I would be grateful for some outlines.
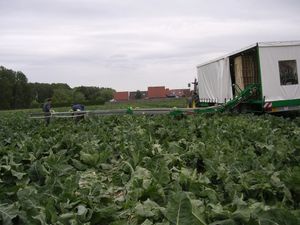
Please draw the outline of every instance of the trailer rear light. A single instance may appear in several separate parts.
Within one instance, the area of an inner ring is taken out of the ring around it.
[[[266,102],[264,105],[264,110],[267,111],[272,111],[272,102]]]

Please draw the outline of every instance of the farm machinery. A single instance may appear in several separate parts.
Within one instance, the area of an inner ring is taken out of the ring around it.
[[[183,115],[223,112],[227,111],[236,112],[268,113],[297,110],[300,110],[300,88],[298,74],[300,70],[300,41],[292,42],[271,42],[257,43],[219,58],[197,66],[197,77],[192,84],[194,85],[188,108],[162,108],[134,109],[130,107],[126,109],[101,110],[74,112],[53,112],[50,116],[56,118],[63,118],[84,116],[103,115],[121,115],[125,114],[136,115],[156,115],[160,114]],[[31,118],[45,118],[45,114],[40,113],[31,114]]]
[[[196,94],[193,95],[193,104],[197,107],[185,108],[142,108],[144,109],[138,108],[134,108],[130,107],[126,109],[97,110],[87,111],[63,112],[51,112],[51,116],[50,114],[49,117],[56,118],[73,118],[82,117],[82,115],[89,116],[93,116],[100,115],[98,116],[113,115],[154,115],[169,114],[173,116],[187,115],[191,115],[205,113],[212,113],[230,111],[234,110],[238,105],[246,100],[254,94],[257,93],[257,89],[258,89],[257,85],[249,85],[246,89],[242,90],[239,95],[223,104],[217,104],[206,106],[201,106],[202,102],[194,102],[200,99],[196,97],[195,98]],[[31,113],[30,118],[35,119],[42,119],[46,117],[43,113]]]
[[[197,72],[198,80],[193,83],[195,92],[194,103],[197,107],[209,106],[214,104],[221,105],[220,107],[238,112],[269,113],[300,110],[300,89],[298,73],[300,70],[300,41],[289,41],[287,42],[260,42],[216,59],[197,66]]]

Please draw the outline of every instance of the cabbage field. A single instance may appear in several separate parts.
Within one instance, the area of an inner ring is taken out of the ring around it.
[[[54,224],[119,225],[123,224],[136,225],[249,225],[300,225],[300,118],[293,119],[264,115],[260,116],[220,114],[212,115],[200,115],[177,118],[168,115],[158,116],[121,116],[91,117],[77,124],[71,120],[53,120],[47,128],[41,120],[30,120],[23,112],[13,113],[0,113],[0,224],[8,225],[15,224]]]

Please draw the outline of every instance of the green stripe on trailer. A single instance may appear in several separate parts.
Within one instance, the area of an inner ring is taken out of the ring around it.
[[[290,100],[284,100],[276,101],[272,101],[272,107],[277,107],[292,106],[300,106],[300,99],[292,99]]]

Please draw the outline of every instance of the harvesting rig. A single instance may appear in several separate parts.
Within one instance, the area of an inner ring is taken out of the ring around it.
[[[211,104],[224,105],[229,109],[239,112],[276,112],[298,110],[300,109],[300,89],[298,73],[300,70],[300,41],[295,41],[291,42],[264,42],[255,44],[212,61],[197,66],[198,79],[196,91],[197,89],[198,98],[197,107],[210,105]]]
[[[166,108],[136,109],[130,108],[126,109],[106,110],[84,111],[85,115],[95,115],[148,114],[152,115],[161,114],[170,114],[175,115],[205,113],[211,113],[229,111],[240,112],[267,113],[287,111],[300,110],[300,89],[298,71],[300,71],[300,41],[292,41],[290,42],[265,42],[257,43],[214,60],[197,66],[197,79],[193,82],[194,88],[192,97],[189,102],[189,108]],[[52,113],[50,117],[77,117],[76,113],[72,112],[61,112],[57,113]],[[45,118],[45,116],[40,114],[32,114],[30,118]]]

